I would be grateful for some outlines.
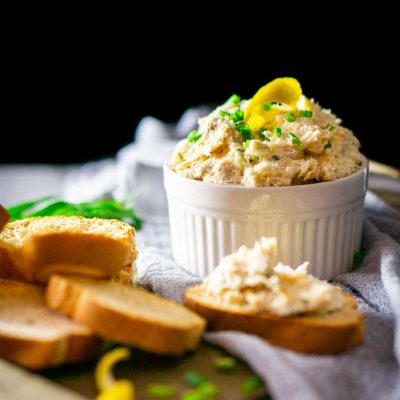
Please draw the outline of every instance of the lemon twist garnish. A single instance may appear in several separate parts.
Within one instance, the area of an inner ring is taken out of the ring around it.
[[[130,350],[127,348],[117,348],[103,355],[96,366],[95,373],[95,380],[96,386],[100,393],[95,400],[134,400],[135,396],[134,384],[128,380],[115,380],[112,370],[113,367],[117,362],[129,359],[130,355]]]
[[[296,79],[288,77],[278,78],[270,82],[266,85],[260,88],[250,101],[244,114],[244,121],[249,124],[252,131],[258,133],[261,128],[271,130],[275,127],[276,117],[280,114],[289,113],[299,109],[306,109],[311,110],[311,103],[306,97],[302,95],[302,90],[300,84]]]

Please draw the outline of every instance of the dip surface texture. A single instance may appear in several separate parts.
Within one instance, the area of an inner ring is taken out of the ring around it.
[[[306,184],[333,180],[348,176],[360,169],[363,159],[359,151],[360,143],[351,131],[341,125],[341,120],[329,111],[322,108],[316,103],[301,95],[295,106],[273,101],[253,104],[257,94],[252,100],[248,101],[238,99],[230,100],[199,120],[198,130],[190,133],[187,139],[182,140],[177,144],[174,154],[169,162],[170,168],[180,175],[188,178],[212,183],[241,185],[254,187],[269,186],[284,186]]]
[[[292,316],[306,314],[322,314],[341,309],[345,304],[345,298],[340,288],[318,279],[307,273],[307,262],[294,269],[281,263],[275,265],[276,249],[276,239],[262,237],[251,250],[243,245],[237,252],[223,258],[218,266],[202,283],[205,294],[211,303],[233,310],[254,313],[266,312],[278,316]]]

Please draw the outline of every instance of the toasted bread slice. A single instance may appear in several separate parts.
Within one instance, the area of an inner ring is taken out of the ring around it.
[[[0,233],[9,220],[10,217],[7,211],[0,205]]]
[[[333,354],[345,351],[363,342],[364,328],[363,315],[356,308],[356,300],[350,295],[346,294],[346,306],[339,311],[318,315],[308,315],[296,317],[279,317],[268,314],[255,314],[233,311],[213,304],[205,297],[202,286],[198,285],[188,289],[185,293],[184,303],[207,320],[207,329],[211,331],[232,330],[237,330],[256,335],[274,345],[302,353]]]
[[[42,283],[46,282],[50,274],[58,272],[83,275],[99,278],[111,278],[123,268],[131,266],[136,256],[136,252],[134,244],[134,229],[127,224],[116,220],[109,220],[96,218],[70,217],[55,216],[51,217],[28,218],[9,223],[0,234],[0,276],[4,278],[10,278]]]
[[[65,277],[58,275],[53,275],[50,279],[46,294],[46,301],[48,306],[69,316],[76,321],[88,326],[101,337],[137,346],[142,349],[159,354],[172,355],[179,355],[188,350],[194,350],[198,345],[205,326],[205,321],[193,312],[183,306],[161,297],[137,288],[130,287],[114,282],[77,277]]]
[[[14,362],[31,369],[39,369],[59,365],[65,362],[78,362],[94,356],[100,347],[101,340],[95,336],[90,329],[51,310],[46,307],[43,288],[35,285],[10,280],[0,279],[0,357]]]

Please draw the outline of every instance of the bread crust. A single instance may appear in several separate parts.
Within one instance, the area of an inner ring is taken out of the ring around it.
[[[23,280],[29,282],[46,283],[51,273],[62,273],[77,274],[99,278],[111,278],[125,268],[121,278],[127,281],[130,277],[126,269],[132,264],[136,257],[136,253],[134,237],[135,229],[125,224],[122,231],[120,221],[115,221],[117,235],[91,232],[85,232],[84,227],[90,224],[90,220],[79,217],[54,217],[54,223],[60,226],[65,223],[68,227],[69,218],[73,219],[78,228],[82,224],[82,231],[75,229],[61,231],[49,228],[45,231],[28,234],[22,237],[21,244],[13,246],[0,240],[0,277]],[[29,231],[31,220],[35,220],[34,223],[40,223],[40,218],[17,221],[11,224],[3,233],[3,237],[17,235],[20,226]],[[48,222],[53,217],[42,217]],[[110,225],[114,224],[111,220]]]
[[[0,232],[1,232],[3,228],[8,222],[10,218],[10,217],[6,209],[4,209],[0,204]]]
[[[347,304],[344,309],[324,316],[277,317],[266,313],[258,315],[242,312],[238,312],[215,306],[204,300],[201,286],[195,286],[186,291],[183,303],[207,320],[207,331],[236,330],[256,335],[274,345],[303,353],[326,354],[335,354],[343,352],[363,342],[364,330],[363,314],[356,310],[356,302],[352,296],[345,294]]]
[[[144,319],[139,315],[127,315],[117,310],[105,302],[100,300],[94,295],[78,285],[74,284],[73,279],[56,275],[51,277],[46,293],[46,302],[49,307],[69,316],[76,321],[88,326],[101,337],[128,344],[132,344],[144,350],[164,355],[180,355],[189,350],[194,350],[198,345],[206,323],[199,316],[197,323],[187,327],[177,326],[168,326],[157,320]],[[169,312],[164,299],[159,299],[164,302],[160,307],[165,306],[165,312]],[[158,301],[158,297],[154,295],[150,301]],[[142,290],[132,288],[138,295]],[[109,282],[110,285],[117,284]]]

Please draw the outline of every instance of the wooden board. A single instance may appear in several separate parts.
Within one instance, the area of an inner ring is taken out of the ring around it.
[[[147,386],[152,383],[165,383],[174,387],[180,393],[191,388],[184,383],[183,378],[184,373],[190,371],[198,372],[205,378],[216,385],[220,391],[219,399],[240,400],[264,400],[269,399],[263,387],[250,395],[243,394],[240,389],[241,385],[255,374],[242,362],[238,361],[234,371],[227,373],[219,372],[213,363],[214,359],[227,355],[219,349],[203,344],[197,352],[178,358],[161,357],[134,349],[131,358],[128,362],[120,363],[115,369],[115,375],[119,378],[126,378],[132,380],[135,384],[138,400],[152,399],[146,392]],[[71,366],[65,366],[43,372],[42,376],[73,390],[89,399],[94,399],[97,393],[94,384],[94,372],[95,362]],[[170,399],[180,399],[179,395]]]

